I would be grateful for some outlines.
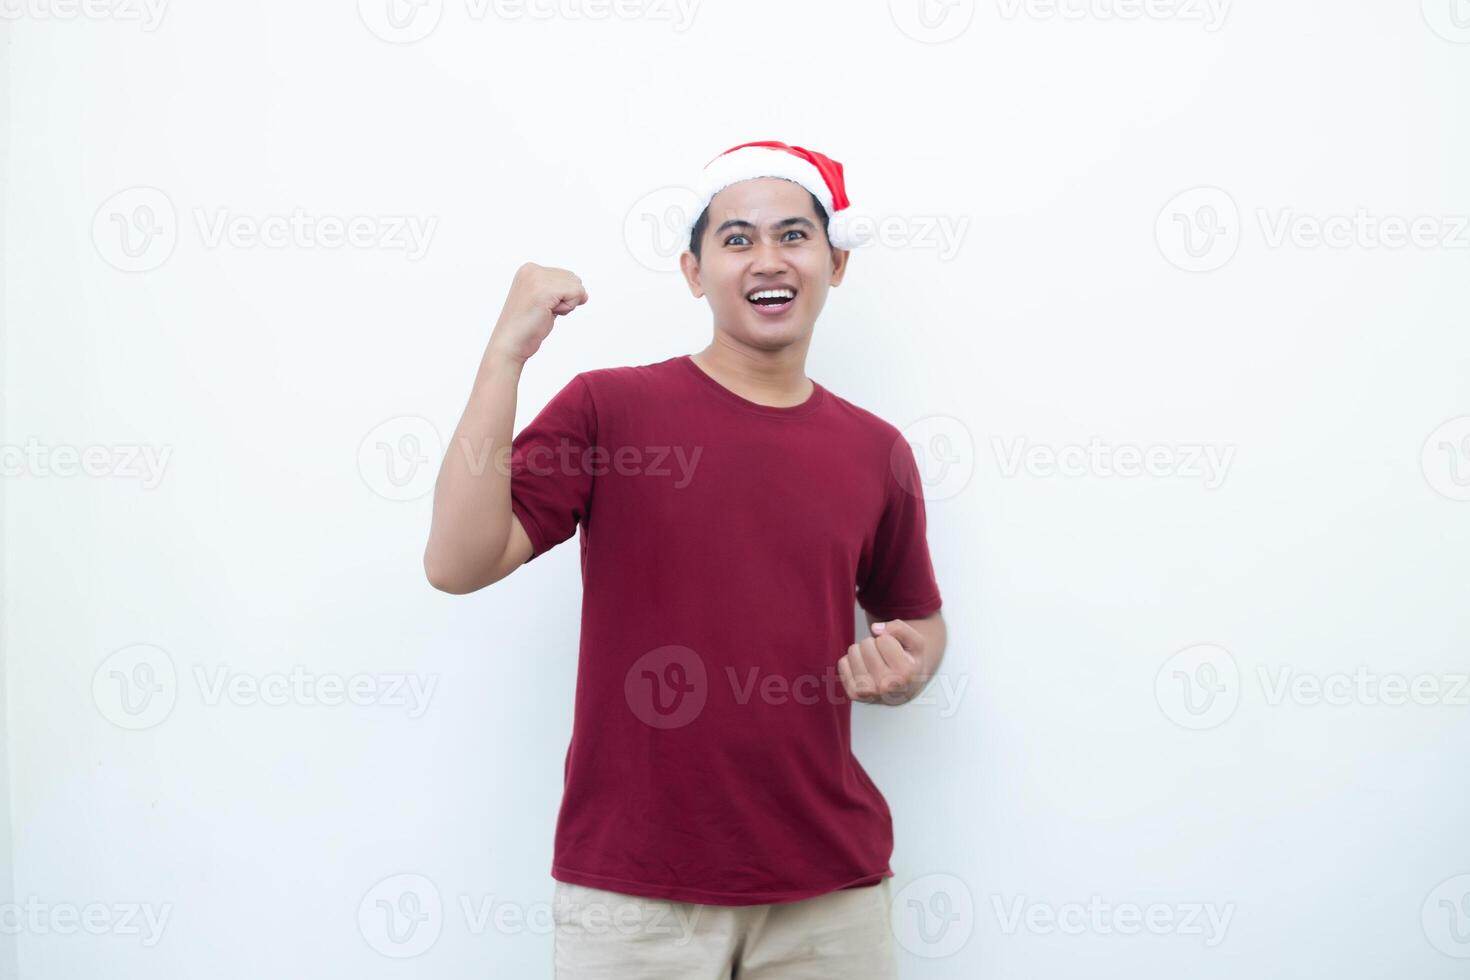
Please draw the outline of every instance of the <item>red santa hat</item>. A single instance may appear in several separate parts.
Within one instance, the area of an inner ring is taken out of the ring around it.
[[[851,207],[846,194],[842,164],[816,151],[776,141],[756,141],[735,146],[714,158],[703,169],[695,189],[700,200],[690,216],[690,228],[720,190],[739,181],[763,177],[778,177],[794,181],[814,195],[825,209],[829,220],[828,236],[833,248],[850,249],[863,245],[871,238],[873,223],[857,220],[858,214]]]

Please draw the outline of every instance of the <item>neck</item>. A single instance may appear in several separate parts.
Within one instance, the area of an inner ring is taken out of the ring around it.
[[[734,343],[717,335],[705,349],[691,356],[696,364],[724,386],[752,401],[773,407],[788,407],[802,404],[812,395],[813,387],[805,374],[806,343],[793,344],[778,350],[762,350]]]

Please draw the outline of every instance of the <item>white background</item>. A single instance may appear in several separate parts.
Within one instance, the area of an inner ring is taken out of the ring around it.
[[[817,325],[807,373],[912,434],[929,479],[929,536],[951,638],[944,669],[954,701],[855,711],[856,750],[895,812],[895,922],[906,978],[1462,977],[1470,951],[1466,759],[1470,560],[1470,343],[1467,326],[1470,8],[1443,0],[1127,5],[963,0],[944,5],[703,0],[684,16],[648,1],[599,18],[566,3],[527,10],[430,0],[392,28],[386,1],[74,6],[5,0],[3,678],[9,857],[0,975],[28,980],[303,977],[550,977],[549,867],[574,680],[579,584],[575,540],[471,598],[436,594],[420,569],[439,439],[451,432],[513,269],[525,259],[572,268],[587,282],[592,302],[560,324],[523,375],[518,428],[578,370],[660,360],[707,344],[709,312],[672,273],[678,190],[710,156],[737,142],[773,137],[823,150],[846,164],[852,200],[886,222],[887,240],[857,254]],[[428,708],[211,697],[220,677],[265,683],[296,668],[312,676],[434,682]],[[247,231],[296,212],[308,229],[323,219],[433,223],[422,255],[383,239],[334,248],[304,233],[273,247],[211,234],[221,217]],[[406,945],[375,932],[376,899],[409,890],[443,904]],[[1102,453],[1163,446],[1153,473],[1121,476]],[[1430,703],[1383,704],[1383,678],[1420,684]],[[1421,242],[1393,247],[1374,228],[1421,219]],[[100,902],[98,936],[53,920]],[[67,474],[67,454],[92,448],[92,474]],[[1188,460],[1209,451],[1229,461],[1212,479]],[[1157,905],[1154,932],[1114,915]],[[1337,704],[1276,683],[1328,683]],[[1082,463],[1067,475],[1046,466],[1047,453]],[[152,478],[129,454],[167,459]],[[1194,906],[1230,917],[1218,935]],[[153,937],[135,906],[167,920]]]

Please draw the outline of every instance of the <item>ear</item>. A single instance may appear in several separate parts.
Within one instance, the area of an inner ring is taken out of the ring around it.
[[[845,275],[847,264],[851,254],[850,250],[832,248],[833,271],[830,280],[830,286],[839,286]]]
[[[698,260],[694,256],[692,251],[686,250],[680,255],[680,267],[692,294],[696,299],[703,296],[704,292],[700,278],[700,272]]]

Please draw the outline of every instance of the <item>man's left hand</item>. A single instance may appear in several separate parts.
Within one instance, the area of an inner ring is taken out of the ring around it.
[[[902,620],[895,619],[871,624],[874,635],[851,645],[838,663],[838,671],[847,694],[851,699],[867,703],[902,704],[911,698],[928,680],[920,674],[924,648],[924,637],[917,629]]]

